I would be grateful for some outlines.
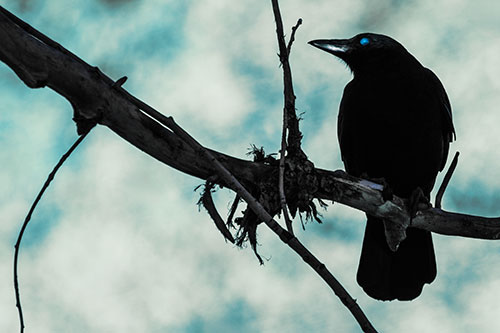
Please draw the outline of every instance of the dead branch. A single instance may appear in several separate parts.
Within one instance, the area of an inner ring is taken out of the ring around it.
[[[289,124],[288,118],[297,119],[295,112],[295,98],[290,99],[292,100],[287,105],[287,97],[293,96],[293,86],[291,76],[287,78],[287,73],[291,73],[289,66],[289,57],[292,45],[295,38],[295,33],[302,22],[302,19],[299,19],[296,25],[292,28],[292,32],[286,51],[285,55],[281,54],[282,50],[280,47],[280,60],[283,67],[284,77],[284,81],[288,80],[289,84],[286,84],[284,89],[285,103],[283,110],[283,119],[281,143],[279,166],[279,191],[281,210],[283,214],[288,232],[289,231],[293,236],[293,226],[288,211],[284,186],[285,163],[287,147],[287,133],[290,132],[289,127],[298,127],[298,120]],[[279,8],[276,4],[275,15],[275,19],[277,26],[277,34],[278,42],[281,47],[285,43],[282,29],[282,23],[279,16]],[[298,143],[300,145],[300,139]]]
[[[69,149],[60,159],[48,176],[47,179],[41,189],[31,206],[20,229],[17,240],[15,244],[13,271],[14,277],[14,285],[16,300],[16,306],[18,311],[20,326],[20,333],[24,332],[24,327],[25,329],[20,293],[18,279],[18,257],[23,236],[33,213],[43,195],[58,171],[67,159],[85,138],[89,132],[87,131],[81,135]]]
[[[286,244],[296,252],[307,264],[313,268],[330,287],[343,303],[351,312],[361,327],[364,332],[376,332],[376,331],[354,299],[348,293],[345,289],[329,271],[324,264],[319,261],[298,239],[281,227],[256,199],[209,151],[201,146],[198,142],[179,126],[170,118],[172,121],[169,128],[177,134],[195,150],[216,168],[218,175],[224,179],[227,184],[231,184],[236,190],[236,191],[247,203],[260,220],[264,221],[269,228]]]
[[[226,224],[218,212],[213,201],[212,196],[213,182],[207,181],[203,190],[202,196],[197,204],[201,204],[207,211],[209,215],[214,222],[217,228],[222,234],[225,240],[229,240],[234,245],[235,241],[232,235],[228,229]]]
[[[212,166],[199,161],[197,154],[183,140],[150,117],[141,112],[139,108],[130,101],[122,88],[118,89],[112,88],[115,82],[95,67],[90,66],[55,42],[47,43],[12,21],[3,13],[7,11],[0,6],[0,60],[5,63],[31,88],[49,87],[68,99],[74,109],[76,121],[97,119],[100,124],[106,126],[136,147],[160,161],[180,171],[205,180],[216,173]],[[314,178],[309,180],[314,191],[310,194],[316,198],[331,200],[353,207],[368,213],[389,219],[397,212],[396,216],[401,220],[409,218],[401,199],[395,197],[392,201],[384,202],[380,195],[381,186],[348,176],[342,171],[328,171],[317,168],[313,170]],[[483,239],[498,239],[500,234],[500,219],[446,212],[438,209],[429,209],[419,213],[413,221],[412,226],[443,234]],[[266,163],[246,161],[211,150],[209,151],[238,179],[245,184],[256,185],[276,168]],[[221,185],[234,189],[221,181]]]
[[[279,185],[278,183],[279,190],[280,202],[281,210],[283,214],[288,232],[290,232],[293,236],[293,227],[292,222],[289,215],[287,206],[285,190],[284,186],[285,164],[285,158],[287,145],[286,143],[287,123],[287,119],[286,112],[283,112],[283,119],[281,144],[279,166]]]
[[[288,57],[289,57],[291,50],[292,45],[295,40],[295,35],[296,31],[298,28],[302,23],[302,19],[300,18],[299,18],[295,26],[292,27],[292,32],[290,37],[289,42],[287,46],[287,51]]]
[[[453,174],[458,163],[459,152],[457,151],[446,173],[442,183],[436,195],[435,202],[435,207],[437,208],[441,208],[441,202],[445,191]]]
[[[290,234],[300,247],[296,248],[289,244],[304,260],[314,268],[313,264],[320,263],[314,256],[314,262],[309,262],[305,260],[305,256],[312,256],[293,235],[292,221],[289,217],[284,186],[285,162],[285,158],[290,158],[293,164],[297,165],[299,169],[306,169],[311,163],[307,159],[301,148],[301,140],[302,136],[299,129],[299,122],[295,110],[295,101],[289,57],[296,31],[302,22],[300,18],[297,23],[292,29],[292,33],[287,47],[285,41],[281,16],[278,1],[272,0],[273,10],[277,29],[276,30],[277,38],[280,52],[279,57],[283,70],[284,92],[283,127],[282,132],[280,156],[279,169],[279,194],[281,207],[287,228]],[[351,312],[364,332],[377,332],[354,299],[351,297],[347,291],[321,263],[323,269],[327,274],[323,275],[317,270],[320,275]],[[266,222],[270,228],[274,230],[270,224]],[[284,157],[286,151],[289,155]],[[308,200],[308,204],[313,203]],[[253,211],[258,212],[252,207]],[[260,216],[261,219],[266,216]]]
[[[229,213],[227,218],[226,225],[229,228],[234,227],[233,221],[234,215],[240,202],[241,198],[237,193],[231,205],[231,206],[229,210]]]
[[[292,76],[288,58],[289,51],[285,43],[282,20],[277,0],[272,0],[273,11],[276,23],[276,32],[278,40],[280,62],[283,68],[284,98],[284,111],[287,116],[287,126],[289,130],[288,139],[288,153],[292,156],[296,156],[305,155],[302,151],[300,146],[302,137],[299,127],[298,120],[295,113],[295,98],[292,82]],[[300,19],[295,28],[296,30],[300,24]]]
[[[8,65],[28,87],[35,88],[49,87],[66,98],[74,109],[76,121],[97,119],[99,124],[107,127],[139,149],[158,160],[184,173],[206,180],[216,173],[213,166],[200,160],[198,154],[178,136],[144,113],[124,93],[124,89],[112,88],[115,82],[95,67],[90,66],[55,42],[48,43],[39,37],[38,33],[32,34],[8,18],[5,14],[6,10],[0,6],[0,60]],[[333,171],[314,168],[311,179],[306,181],[312,185],[311,197],[342,203],[372,215],[380,216],[398,223],[409,218],[404,205],[404,200],[396,197],[391,201],[385,202],[380,194],[383,186],[350,176],[341,170]],[[482,239],[498,239],[500,235],[500,218],[489,218],[448,212],[435,208],[419,211],[411,226],[442,234]],[[254,162],[240,159],[208,149],[244,186],[256,186],[276,170],[277,166],[262,162]],[[220,185],[236,190],[220,179]]]

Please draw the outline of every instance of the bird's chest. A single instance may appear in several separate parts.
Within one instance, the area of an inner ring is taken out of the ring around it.
[[[343,132],[350,137],[359,138],[363,145],[370,149],[380,144],[388,150],[402,142],[407,142],[410,138],[417,139],[421,132],[428,118],[426,100],[424,95],[419,87],[413,84],[396,82],[390,84],[376,81],[368,83],[361,84],[344,96],[343,100],[342,113],[343,120],[341,124]]]
[[[395,173],[397,168],[411,169],[417,159],[429,154],[438,142],[438,133],[432,129],[438,125],[433,125],[435,114],[422,86],[410,80],[374,81],[365,82],[351,82],[345,89],[339,114],[339,140],[346,168],[350,166],[351,173],[360,174],[366,172],[375,176],[384,176],[388,173]]]

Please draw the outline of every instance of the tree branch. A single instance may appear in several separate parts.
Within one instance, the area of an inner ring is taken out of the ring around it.
[[[311,165],[301,147],[301,143],[302,135],[299,129],[299,122],[295,110],[295,101],[296,97],[294,94],[289,57],[296,31],[302,22],[301,18],[292,29],[292,33],[287,47],[284,36],[282,19],[279,7],[278,0],[271,0],[276,24],[276,31],[279,49],[279,56],[283,71],[284,95],[283,124],[280,155],[279,170],[279,194],[281,207],[285,220],[286,226],[292,237],[293,235],[292,222],[288,214],[288,211],[284,186],[285,162],[285,153],[288,152],[288,158],[301,170],[306,169]],[[341,300],[344,305],[349,309],[365,333],[366,332],[377,332],[359,306],[346,290],[324,266],[314,256],[314,262],[310,262],[304,258],[313,255],[301,244],[295,236],[292,238],[301,247],[295,248],[286,241],[282,239],[285,243],[289,244],[313,269],[315,264],[320,264],[323,270],[316,270],[334,292]],[[296,213],[296,207],[292,210]],[[271,229],[273,227],[266,222]],[[294,205],[299,206],[300,202]],[[326,271],[327,275],[322,272]]]
[[[207,211],[210,216],[214,222],[217,228],[222,234],[225,240],[229,240],[232,244],[236,243],[232,235],[228,229],[226,223],[222,219],[217,210],[213,201],[211,193],[213,188],[213,182],[207,181],[204,187],[202,196],[198,204],[203,206]]]
[[[286,244],[296,252],[310,267],[314,269],[329,286],[351,312],[360,325],[364,332],[377,332],[375,330],[354,299],[348,293],[338,281],[318,259],[306,248],[302,244],[298,239],[281,227],[255,198],[209,151],[201,146],[198,142],[179,126],[172,120],[170,128],[177,134],[195,150],[201,154],[208,162],[212,164],[217,171],[219,176],[223,178],[227,184],[231,184],[233,188],[236,188],[236,192],[244,199],[260,220],[264,221],[269,228]]]
[[[298,156],[302,155],[305,156],[300,147],[301,143],[302,135],[299,129],[298,119],[295,113],[295,98],[292,82],[292,76],[288,58],[289,52],[285,43],[282,20],[277,0],[272,0],[273,11],[276,23],[276,31],[279,49],[279,56],[283,69],[284,97],[284,111],[287,116],[287,128],[289,129],[288,140],[288,153],[292,156]],[[296,30],[300,23],[297,23],[297,25],[294,29]]]
[[[286,141],[286,136],[288,124],[287,119],[286,112],[283,112],[283,118],[282,133],[280,154],[279,167],[279,181],[278,185],[279,189],[280,202],[281,210],[283,214],[288,232],[293,235],[293,229],[292,222],[289,215],[287,206],[285,190],[284,186],[285,168],[285,158],[287,146]]]
[[[20,332],[23,333],[25,328],[19,287],[18,278],[18,259],[22,238],[34,211],[43,195],[54,178],[57,172],[67,159],[85,138],[88,132],[81,135],[69,149],[60,159],[48,176],[47,179],[41,189],[31,206],[20,229],[17,240],[15,244],[13,271],[14,277],[14,285],[16,300],[16,306],[18,311],[20,326]]]
[[[435,198],[435,207],[437,208],[441,208],[441,204],[442,198],[455,169],[458,163],[459,152],[457,151],[448,169],[442,182],[441,186],[440,186]]]
[[[130,101],[122,88],[118,89],[112,87],[115,82],[95,67],[91,67],[82,60],[60,46],[55,48],[43,42],[13,22],[3,14],[5,10],[0,5],[0,60],[7,64],[29,87],[36,88],[47,86],[65,97],[74,108],[74,112],[84,119],[98,119],[100,125],[106,126],[133,145],[154,158],[184,173],[206,180],[216,173],[211,165],[200,162],[197,153],[174,133],[144,113]],[[390,218],[391,214],[383,212],[390,203],[401,217],[407,215],[403,200],[396,197],[389,203],[384,203],[380,193],[383,186],[350,176],[340,170],[332,171],[315,168],[313,171],[314,177],[307,181],[314,184],[311,195],[316,198],[330,200],[347,205],[373,215]],[[448,212],[434,208],[419,212],[413,222],[412,226],[441,234],[483,239],[498,239],[500,234],[500,218],[489,218]],[[213,150],[209,150],[232,174],[244,184],[254,185],[276,170],[276,166],[265,163],[243,160]],[[219,184],[233,189],[222,181]]]
[[[331,171],[316,169],[320,186],[314,197],[332,200],[360,210],[368,214],[386,219],[393,223],[403,226],[410,224],[410,216],[406,208],[405,200],[395,196],[391,201],[385,201],[382,195],[383,186],[366,180],[353,177],[341,170]],[[411,226],[440,234],[452,236],[459,236],[471,238],[496,240],[500,238],[500,217],[492,218],[449,212],[436,208],[428,208],[417,212],[416,216],[411,220]]]
[[[43,42],[13,22],[2,13],[6,11],[0,5],[0,60],[7,64],[29,87],[38,88],[47,86],[65,97],[74,108],[74,112],[84,119],[98,119],[100,125],[106,126],[133,145],[161,162],[187,174],[206,180],[216,173],[211,165],[199,161],[199,157],[194,150],[175,134],[144,113],[125,96],[122,89],[117,89],[112,87],[115,82],[96,68],[87,64],[68,51],[61,51],[62,47],[55,48]],[[383,186],[350,176],[340,170],[332,171],[315,168],[313,172],[314,177],[307,182],[314,183],[312,197],[339,202],[370,214],[390,219],[393,214],[383,212],[390,204],[402,219],[408,215],[404,206],[404,201],[396,197],[390,202],[384,202],[380,193]],[[439,209],[433,208],[418,213],[411,226],[442,234],[484,239],[498,239],[500,234],[500,218],[491,218],[447,212]],[[244,160],[208,149],[242,184],[256,185],[267,175],[275,171],[277,166]],[[220,185],[236,190],[221,181]]]
[[[290,54],[292,45],[295,39],[295,35],[296,31],[298,28],[302,23],[302,19],[300,17],[294,27],[292,27],[292,31],[289,42],[287,46],[287,51],[288,59]]]
[[[279,56],[283,71],[284,93],[283,125],[281,143],[279,170],[279,194],[281,207],[289,233],[293,236],[292,222],[288,214],[288,211],[284,186],[285,162],[285,152],[288,151],[288,156],[296,166],[301,169],[306,169],[308,165],[313,165],[308,160],[301,147],[301,140],[302,136],[299,129],[299,122],[295,110],[295,101],[296,97],[294,94],[291,71],[289,60],[290,51],[295,37],[295,33],[302,22],[301,18],[292,29],[292,33],[287,47],[286,46],[278,0],[272,0],[273,9],[276,25],[276,31],[279,48]],[[304,255],[308,257],[313,255],[302,246],[296,237],[293,237],[301,247],[295,248],[289,244],[313,269],[315,264],[320,264],[328,274],[323,276],[322,271],[316,270],[320,275],[351,312],[365,333],[366,332],[377,332],[359,306],[346,290],[324,266],[313,256],[314,262],[309,262],[305,260]],[[275,231],[265,219],[267,225]],[[281,239],[286,243],[288,244],[288,241]],[[260,216],[261,219],[266,216]],[[256,213],[258,212],[252,207]]]
[[[5,63],[31,88],[49,87],[66,98],[73,107],[75,121],[80,122],[87,119],[98,119],[100,124],[106,126],[133,145],[158,160],[180,171],[205,180],[215,173],[211,166],[197,161],[198,157],[193,150],[174,134],[149,116],[140,111],[139,107],[129,100],[130,95],[122,89],[113,88],[115,81],[104,74],[96,67],[92,67],[73,54],[54,42],[48,43],[27,31],[4,15],[6,10],[0,6],[0,60]],[[218,152],[212,151],[223,164],[227,165],[238,178],[254,183],[270,170],[267,165],[239,159]],[[50,46],[55,44],[59,47]]]
[[[286,55],[281,55],[282,51],[280,47],[280,60],[283,67],[284,75],[284,81],[286,81],[290,84],[285,84],[284,93],[285,101],[285,105],[283,109],[283,119],[281,143],[279,167],[279,191],[281,210],[283,214],[288,232],[290,232],[293,236],[293,226],[288,211],[284,186],[285,163],[287,147],[287,133],[289,133],[289,127],[297,126],[298,130],[298,121],[289,123],[288,118],[297,119],[295,112],[295,98],[290,99],[292,100],[287,105],[287,98],[294,95],[293,92],[293,86],[291,76],[287,78],[287,73],[291,73],[289,65],[289,57],[296,31],[302,22],[300,18],[296,25],[292,29],[292,33],[287,48]],[[277,36],[279,45],[284,44],[284,36],[281,34],[280,27],[282,28],[282,23],[279,17],[275,15],[275,20],[277,25]],[[274,11],[276,15],[280,13],[279,8],[276,1],[276,6],[277,10]],[[298,143],[300,148],[300,138]]]

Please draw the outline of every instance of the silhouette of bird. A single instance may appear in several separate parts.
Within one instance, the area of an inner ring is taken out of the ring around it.
[[[351,175],[373,179],[383,178],[394,194],[400,197],[409,198],[419,191],[429,200],[437,174],[445,166],[450,144],[455,138],[450,102],[443,86],[435,74],[426,68],[397,41],[385,35],[369,33],[363,33],[349,39],[324,39],[309,41],[310,44],[343,60],[353,72],[353,78],[345,87],[338,115],[338,136],[342,158],[347,172]],[[406,238],[395,252],[390,250],[385,239],[383,220],[367,214],[367,223],[357,275],[358,283],[370,297],[380,300],[412,300],[420,295],[424,284],[433,282],[436,275],[436,264],[431,232],[409,227]]]

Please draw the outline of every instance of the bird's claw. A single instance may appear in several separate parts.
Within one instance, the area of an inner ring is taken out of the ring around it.
[[[410,215],[410,219],[413,219],[416,215],[419,210],[427,209],[428,208],[432,206],[428,197],[424,194],[423,190],[419,187],[418,187],[414,190],[413,190],[408,200],[407,207]]]

